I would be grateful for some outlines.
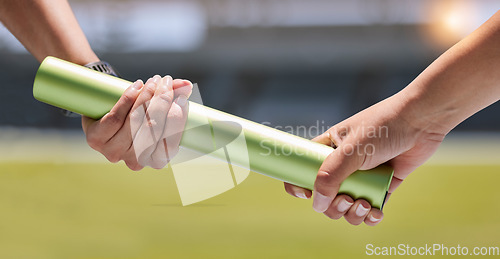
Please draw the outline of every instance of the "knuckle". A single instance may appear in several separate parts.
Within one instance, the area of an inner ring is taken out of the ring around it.
[[[123,124],[122,123],[122,120],[118,115],[116,112],[111,112],[107,114],[103,120],[106,124],[119,125]]]
[[[331,180],[332,176],[333,175],[328,172],[324,171],[319,171],[316,178],[316,181],[321,182],[329,182]]]
[[[144,109],[141,107],[140,107],[131,112],[129,116],[131,121],[134,122],[138,122],[142,120],[144,118],[145,114]]]
[[[122,95],[121,100],[122,104],[127,105],[132,105],[135,101],[135,96],[130,93],[126,92]]]
[[[172,103],[173,101],[173,97],[171,93],[164,93],[159,95],[159,99],[167,103]]]
[[[145,167],[150,165],[150,161],[146,158],[142,156],[139,156],[137,160],[137,163],[140,165]]]
[[[327,212],[324,213],[327,217],[331,219],[336,220],[340,219],[342,216],[342,214],[336,213],[331,213],[327,211]]]
[[[347,222],[352,225],[356,226],[360,225],[363,221],[359,220],[356,220],[349,217],[344,217]]]
[[[97,136],[93,134],[88,134],[86,138],[88,145],[92,148],[99,151],[103,144],[103,140]]]
[[[339,215],[337,214],[329,216],[328,216],[330,219],[335,220],[339,220],[342,216],[340,213]]]
[[[137,172],[143,170],[141,169],[145,168],[139,165],[137,165],[131,168],[130,169]]]
[[[147,113],[149,117],[151,120],[163,118],[165,117],[167,112],[164,108],[160,107],[157,105],[156,105],[152,107],[151,106],[148,108]]]
[[[157,169],[161,169],[163,168],[168,164],[169,160],[165,158],[166,159],[155,159],[157,160],[153,161],[152,168]]]
[[[338,189],[340,185],[338,181],[338,177],[334,174],[324,171],[319,171],[316,178],[315,187],[318,189],[331,189],[333,188]]]
[[[341,125],[343,126],[336,125],[329,130],[330,135],[333,139],[341,142],[348,136],[350,131],[350,127]],[[341,143],[336,143],[339,144]]]
[[[156,84],[152,83],[147,83],[144,88],[144,91],[152,95],[152,93],[153,95],[156,89]]]
[[[130,161],[126,162],[126,163],[129,168],[130,169],[134,171],[139,171],[143,169],[143,166],[142,166],[138,163],[134,161]]]
[[[120,159],[114,156],[108,156],[107,159],[112,163],[117,163],[121,160]]]
[[[184,117],[182,113],[182,110],[176,109],[171,109],[169,112],[169,119],[175,121],[179,121],[183,119]]]
[[[104,155],[106,156],[106,157],[110,162],[115,163],[119,162],[121,159],[121,155],[115,152],[111,152]]]

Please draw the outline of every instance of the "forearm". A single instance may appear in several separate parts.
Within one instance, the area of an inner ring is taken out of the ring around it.
[[[408,86],[394,97],[404,104],[402,108],[407,119],[416,127],[433,133],[446,134],[464,120],[500,99],[500,12],[498,12],[474,32],[451,48],[442,55],[425,70]]]
[[[73,13],[67,1],[63,0],[0,0],[0,20],[16,37],[38,61],[42,61],[46,56],[54,56],[83,65],[91,62],[100,61],[92,50]]]

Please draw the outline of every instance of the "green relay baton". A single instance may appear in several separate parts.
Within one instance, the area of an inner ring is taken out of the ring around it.
[[[334,149],[330,147],[244,119],[190,101],[186,125],[180,144],[182,147],[217,157],[222,152],[214,152],[221,144],[232,140],[228,137],[242,132],[245,139],[246,145],[240,147],[246,149],[243,156],[237,154],[231,158],[231,163],[279,180],[312,190],[314,185],[317,173],[323,161]],[[41,63],[35,78],[33,90],[34,97],[39,101],[93,118],[99,119],[112,109],[123,93],[132,83],[128,81],[83,67],[54,57],[48,57]],[[351,175],[341,184],[339,192],[349,195],[355,199],[366,199],[373,207],[382,209],[393,174],[393,169],[385,164],[370,170],[357,171]],[[208,118],[210,130],[201,130],[200,125],[206,124]]]

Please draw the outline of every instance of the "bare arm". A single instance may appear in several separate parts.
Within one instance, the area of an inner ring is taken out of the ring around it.
[[[0,20],[40,63],[47,56],[54,56],[83,65],[89,63],[99,61],[98,57],[92,50],[75,17],[67,1],[65,0],[0,0]]]
[[[161,80],[159,76],[155,76],[144,84],[140,80],[127,89],[113,109],[98,121],[82,116],[82,127],[87,137],[87,141],[90,146],[101,153],[112,162],[124,161],[132,170],[139,170],[146,166],[157,168],[163,167],[175,154],[180,141],[180,135],[175,133],[175,125],[184,125],[183,120],[187,119],[186,100],[191,92],[192,85],[189,81],[177,80],[167,77]],[[32,54],[40,62],[47,56],[53,56],[82,65],[100,60],[92,50],[73,13],[67,0],[0,0],[0,20]],[[145,133],[137,134],[142,141],[133,141],[131,128],[141,128],[145,111],[152,118],[160,118],[153,128],[148,124]],[[169,138],[168,145],[170,156],[166,156],[167,144],[166,137],[162,135],[175,135],[179,138]],[[149,129],[161,134],[155,138],[158,142],[153,142]],[[166,130],[167,119],[172,126]],[[134,121],[130,119],[135,112]],[[146,106],[147,110],[141,110]],[[136,153],[138,147],[140,152]]]
[[[314,209],[333,219],[345,218],[350,224],[357,225],[364,222],[368,225],[376,225],[383,219],[383,213],[372,206],[364,199],[355,200],[344,194],[338,194],[340,183],[356,170],[366,170],[386,162],[394,168],[394,175],[389,191],[389,196],[403,181],[409,174],[431,157],[447,134],[460,123],[477,112],[500,99],[500,12],[498,12],[474,32],[444,53],[426,69],[411,83],[400,92],[366,109],[334,126],[313,140],[327,145],[333,143],[338,147],[324,162],[319,171],[315,184],[313,205]],[[312,192],[286,183],[285,188],[288,193],[297,197],[311,198]],[[358,132],[369,132],[371,128],[378,129],[382,127],[387,130],[387,134],[369,136]]]
[[[443,54],[425,70],[408,86],[398,94],[399,98],[408,100],[405,106],[405,111],[414,122],[416,127],[439,133],[446,134],[464,120],[500,99],[500,11],[499,11],[474,32],[451,48]]]

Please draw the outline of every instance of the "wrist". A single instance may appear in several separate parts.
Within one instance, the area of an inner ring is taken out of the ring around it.
[[[85,65],[87,64],[101,61],[97,55],[93,52],[92,53],[84,56],[81,61],[81,65]]]
[[[434,95],[425,90],[425,86],[419,86],[418,82],[414,81],[404,89],[394,96],[400,104],[399,112],[402,119],[415,131],[419,133],[434,134],[445,136],[457,125],[461,122],[458,106],[452,102],[445,102],[445,100]]]
[[[74,54],[76,53],[63,52],[51,49],[47,50],[44,49],[39,51],[38,50],[30,51],[33,55],[40,63],[48,56],[52,56],[80,65],[84,66],[84,65],[95,62],[99,62],[100,60],[97,56],[92,50],[88,53],[80,53]]]
[[[76,64],[84,66],[91,63],[98,62],[100,61],[99,57],[92,51],[89,51],[85,54],[75,54],[73,53],[69,54],[67,58],[66,59],[61,57],[60,58],[71,62]]]

